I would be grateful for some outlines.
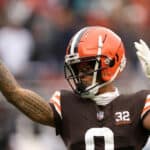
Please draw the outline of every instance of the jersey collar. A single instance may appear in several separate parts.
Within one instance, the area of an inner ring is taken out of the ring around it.
[[[91,98],[91,100],[95,101],[97,105],[99,105],[104,106],[108,104],[112,101],[117,97],[120,95],[118,89],[119,88],[115,88],[115,91],[111,92],[107,92],[102,94],[97,95]]]

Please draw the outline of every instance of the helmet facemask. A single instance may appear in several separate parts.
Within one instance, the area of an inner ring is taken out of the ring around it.
[[[84,97],[88,96],[89,98],[89,95],[93,96],[97,94],[99,88],[103,86],[105,83],[106,82],[102,80],[101,75],[101,71],[110,67],[110,65],[111,59],[105,56],[100,55],[95,57],[90,57],[79,59],[73,59],[73,55],[72,57],[69,61],[69,58],[65,63],[65,70],[64,68],[65,73],[65,77],[73,90],[76,93]],[[106,65],[105,67],[101,67],[101,59],[104,59],[108,61],[106,61]],[[84,76],[89,77],[90,79],[85,81],[84,78]]]

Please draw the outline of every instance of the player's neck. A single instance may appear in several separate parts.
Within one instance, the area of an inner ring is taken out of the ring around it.
[[[108,92],[112,92],[116,90],[114,89],[116,89],[112,83],[111,83],[107,85],[99,89],[99,90],[98,94],[102,94]]]

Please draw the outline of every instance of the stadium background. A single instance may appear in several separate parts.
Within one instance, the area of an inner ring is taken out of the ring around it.
[[[84,26],[95,25],[102,25],[112,29],[121,36],[125,44],[127,56],[127,66],[125,72],[120,77],[117,83],[122,93],[127,93],[136,91],[140,89],[150,88],[150,82],[143,74],[139,63],[136,57],[133,42],[141,38],[145,40],[150,46],[150,1],[146,0],[115,0],[115,2],[111,0],[32,0],[0,0],[0,57],[6,64],[15,76],[21,85],[27,88],[32,89],[42,95],[48,101],[53,92],[63,88],[69,88],[64,78],[63,71],[63,62],[66,46],[70,38],[76,31]],[[0,150],[61,150],[66,150],[60,138],[55,136],[55,129],[37,124],[36,124],[22,114],[12,106],[6,102],[4,97],[0,94]],[[150,144],[144,150],[149,150]]]

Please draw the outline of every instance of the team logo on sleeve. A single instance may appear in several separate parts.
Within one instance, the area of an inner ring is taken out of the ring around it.
[[[131,122],[130,116],[130,112],[128,111],[118,111],[120,112],[115,112],[115,121],[116,125],[121,125],[130,124]]]

